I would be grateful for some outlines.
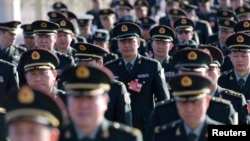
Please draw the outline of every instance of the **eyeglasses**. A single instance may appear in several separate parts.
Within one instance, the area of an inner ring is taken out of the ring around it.
[[[191,32],[192,31],[182,30],[177,30],[176,32],[179,34],[183,34],[183,33],[187,34]]]

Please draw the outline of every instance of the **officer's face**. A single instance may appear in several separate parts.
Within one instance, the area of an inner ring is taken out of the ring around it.
[[[171,50],[172,46],[172,43],[169,41],[163,41],[153,40],[152,43],[152,47],[154,54],[155,58],[163,60],[162,59],[168,56],[169,50]]]
[[[220,42],[225,44],[227,38],[233,34],[234,32],[227,31],[223,30],[219,30],[218,34],[219,40]]]
[[[56,41],[57,37],[55,33],[54,35],[53,33],[51,34],[36,34],[35,37],[35,41],[37,48],[45,49],[51,51],[55,50],[54,49],[54,48]]]
[[[176,31],[177,35],[177,38],[179,42],[183,42],[185,40],[192,40],[194,32],[192,31],[182,30],[178,30]]]
[[[11,141],[57,141],[59,137],[59,133],[58,129],[53,128],[53,129],[41,124],[29,121],[25,121],[20,120],[22,121],[16,121],[12,123],[8,126],[9,137]]]
[[[75,125],[79,126],[80,130],[81,129],[85,131],[82,131],[86,133],[84,134],[88,134],[89,130],[93,130],[100,125],[104,117],[104,114],[107,109],[108,100],[108,94],[102,94],[104,95],[88,96],[68,96],[67,103],[68,101],[68,106],[69,114],[71,118]],[[88,130],[88,132],[86,131],[85,130]]]
[[[118,20],[127,15],[130,15],[130,11],[127,9],[117,7],[115,10],[116,10],[116,15],[117,13]]]
[[[139,20],[139,18],[147,17],[148,11],[147,13],[148,9],[146,8],[136,8],[135,13],[136,11],[136,16]]]
[[[115,22],[115,15],[111,15],[113,16],[103,17],[99,18],[101,19],[101,23],[104,28],[104,29],[109,30],[111,30],[112,29]]]
[[[55,81],[57,74],[56,70],[44,69],[36,69],[28,71],[25,75],[25,77],[29,86],[32,88],[36,89],[49,94],[52,90],[54,86],[55,82]]]
[[[26,45],[27,49],[30,49],[35,47],[35,43],[34,36],[25,36],[24,39],[25,47]]]
[[[235,71],[241,74],[245,74],[244,75],[248,73],[250,70],[250,54],[249,52],[245,52],[233,51],[229,56],[232,63],[234,67]]]
[[[118,40],[118,46],[119,50],[123,57],[124,58],[128,61],[130,61],[137,55],[138,49],[140,45],[140,40],[138,38],[134,38],[132,39]]]
[[[70,46],[70,44],[73,39],[73,35],[69,33],[63,32],[58,32],[57,34],[56,47],[59,51],[66,52],[67,52],[67,51]]]
[[[176,102],[176,107],[177,105],[178,112],[181,118],[186,122],[188,126],[192,129],[196,128],[205,118],[207,109],[210,101],[210,97],[208,96],[206,96],[198,100],[190,102]]]
[[[216,82],[217,82],[219,78],[221,73],[220,72],[220,68],[217,66],[211,66],[211,68],[210,66],[207,72],[207,73],[212,79],[213,80]]]
[[[15,44],[16,39],[17,35],[8,31],[2,32],[1,30],[0,33],[0,37],[1,45],[4,47],[8,47]]]

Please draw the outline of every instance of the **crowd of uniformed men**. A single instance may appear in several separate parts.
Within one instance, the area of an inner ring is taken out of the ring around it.
[[[36,20],[31,23],[22,23],[18,21],[6,21],[0,23],[0,140],[21,141],[99,141],[103,140],[122,141],[161,141],[165,140],[206,141],[208,136],[207,125],[234,125],[250,124],[249,108],[248,104],[250,99],[250,37],[250,10],[247,0],[179,0],[165,0],[166,6],[166,16],[156,19],[159,1],[147,0],[135,0],[133,4],[125,0],[113,0],[110,4],[110,8],[103,8],[102,0],[91,0],[93,8],[80,18],[74,13],[62,2],[55,2],[52,6],[53,10],[47,12],[48,20]],[[15,43],[18,27],[23,29],[24,45],[19,45]]]

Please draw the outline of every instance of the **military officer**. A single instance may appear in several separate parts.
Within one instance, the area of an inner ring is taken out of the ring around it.
[[[207,111],[211,98],[210,94],[211,88],[209,88],[213,85],[213,81],[210,77],[195,73],[187,73],[183,74],[177,75],[171,79],[170,78],[169,84],[173,90],[173,94],[176,105],[176,107],[181,119],[172,122],[168,124],[164,124],[156,127],[155,130],[155,140],[160,141],[166,140],[166,138],[173,140],[188,140],[193,141],[197,140],[202,141],[207,141],[207,136],[208,132],[207,125],[223,125],[223,123],[214,120],[207,115]],[[190,138],[193,137],[193,139]]]
[[[244,5],[242,6],[241,6],[235,9],[235,12],[237,19],[238,22],[246,20],[250,20],[250,8]]]
[[[61,133],[60,137],[60,141],[65,141],[100,140],[104,140],[111,141],[115,140],[128,141],[142,141],[142,135],[140,130],[124,124],[107,120],[104,115],[107,109],[109,100],[108,92],[110,89],[110,85],[113,77],[112,72],[105,68],[99,68],[95,66],[85,65],[80,65],[78,66],[71,67],[63,71],[62,76],[64,83],[65,88],[67,95],[68,110],[72,121]]]
[[[108,92],[110,99],[107,110],[105,113],[105,117],[109,120],[118,122],[126,124],[132,126],[132,114],[130,102],[130,95],[127,90],[125,85],[121,82],[114,79],[113,79],[111,83],[111,88],[109,92]],[[93,65],[98,67],[101,68],[104,66],[104,59],[103,59],[108,52],[108,51],[101,47],[97,45],[86,43],[75,43],[74,48],[78,51],[75,55],[76,64],[79,65]]]
[[[234,27],[234,32],[237,33],[245,33],[249,35],[250,29],[250,20],[245,20],[237,22],[235,26]]]
[[[150,16],[150,10],[149,6],[150,8],[148,1],[146,0],[137,0],[134,2],[134,6],[133,6],[135,10],[135,14],[137,19],[138,19]]]
[[[221,74],[220,68],[224,61],[224,58],[222,52],[217,48],[213,46],[200,46],[199,48],[204,50],[209,51],[212,56],[212,61],[210,65],[209,64],[208,74],[215,82],[213,90],[211,93],[211,95],[216,97],[220,97],[224,99],[229,100],[232,104],[234,108],[238,114],[238,124],[249,124],[250,122],[250,118],[248,114],[247,107],[247,102],[244,95],[240,93],[238,93],[229,89],[224,88],[218,85],[218,80]]]
[[[116,12],[116,19],[117,17],[116,21],[118,21],[123,17],[129,15],[131,15],[131,11],[132,11],[134,7],[131,5],[129,1],[125,0],[119,0],[121,1],[116,1],[114,4],[115,14]]]
[[[64,3],[60,1],[56,1],[56,2],[52,4],[52,6],[53,10],[58,11],[60,11],[62,9],[68,9],[67,5]]]
[[[60,28],[58,30],[57,35],[57,39],[55,45],[55,49],[58,51],[66,54],[73,57],[76,51],[72,46],[71,48],[71,43],[74,37],[74,27],[73,25],[69,20],[65,19],[61,19],[54,22],[58,24],[59,24]]]
[[[2,50],[3,56],[4,57],[0,58],[15,64],[16,65],[17,65],[20,57],[22,53],[26,51],[27,49],[24,47],[20,47],[22,46],[15,45],[15,42],[17,37],[18,27],[21,23],[20,21],[10,21],[8,22],[0,23],[0,45]]]
[[[104,29],[98,29],[94,32],[93,37],[93,44],[97,45],[104,48],[104,49],[108,52],[104,54],[103,58],[104,64],[107,62],[112,61],[110,60],[118,59],[118,55],[110,51],[110,36],[108,31]]]
[[[233,65],[233,69],[225,74],[220,76],[218,83],[221,87],[227,88],[244,94],[245,97],[248,101],[250,98],[250,91],[248,86],[250,79],[249,75],[250,71],[249,72],[250,63],[250,59],[249,46],[250,36],[244,33],[236,33],[230,36],[229,36],[227,40],[226,39],[226,44],[231,52],[229,55],[229,57]]]
[[[23,30],[23,35],[24,41],[23,39],[24,43],[24,44],[20,46],[23,46],[27,48],[27,50],[34,48],[35,48],[35,43],[33,29],[31,25],[32,24],[22,24],[21,27]]]
[[[58,24],[44,20],[37,20],[32,23],[32,27],[34,28],[35,38],[35,42],[38,48],[46,49],[55,54],[59,59],[59,66],[56,68],[58,73],[57,74],[57,80],[58,84],[54,84],[60,89],[62,86],[61,82],[60,81],[60,76],[62,69],[63,69],[74,64],[74,60],[73,57],[63,53],[59,52],[55,50],[55,45],[57,38],[57,31],[60,27]]]
[[[7,124],[8,130],[8,138],[12,141],[35,141],[33,140],[42,141],[58,141],[60,132],[60,129],[63,124],[63,108],[65,108],[63,102],[58,100],[54,100],[51,96],[41,92],[33,89],[27,86],[22,86],[19,91],[15,91],[11,94],[11,98],[8,102],[6,109],[6,113],[5,120]]]
[[[161,66],[160,62],[154,59],[142,56],[138,52],[138,48],[140,45],[140,40],[139,38],[141,34],[141,30],[139,26],[133,23],[129,22],[124,22],[126,23],[121,23],[115,26],[113,30],[114,34],[118,41],[118,47],[121,53],[122,57],[116,60],[110,62],[105,65],[108,68],[114,73],[116,79],[121,81],[125,83],[128,90],[131,95],[131,104],[132,112],[133,126],[142,130],[144,130],[149,118],[149,116],[153,109],[155,102],[158,101],[169,99],[170,97],[166,82],[164,75],[164,71]]]
[[[85,38],[86,38],[87,42],[89,43],[93,43],[92,35],[93,33],[92,34],[93,19],[94,19],[93,15],[87,14],[83,16],[78,18],[77,21],[80,32],[79,36],[81,36]]]
[[[54,22],[61,19],[67,19],[67,16],[66,16],[60,12],[58,11],[51,11],[47,12],[47,15],[49,19],[49,21]]]

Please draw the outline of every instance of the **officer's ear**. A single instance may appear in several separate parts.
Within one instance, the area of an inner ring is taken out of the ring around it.
[[[137,38],[138,48],[140,47],[141,43],[141,42],[140,38]]]
[[[206,102],[207,108],[208,109],[211,99],[211,95],[210,94],[206,94],[208,95],[204,98],[206,98]]]
[[[51,130],[50,134],[51,132],[50,137],[50,141],[58,141],[59,139],[60,131],[56,128],[52,128],[49,130]]]
[[[52,73],[55,78],[56,78],[58,73],[57,74],[57,70],[52,70]]]

